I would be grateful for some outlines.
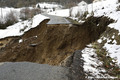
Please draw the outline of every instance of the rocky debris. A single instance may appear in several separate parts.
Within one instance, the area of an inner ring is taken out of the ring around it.
[[[78,50],[76,51],[70,56],[64,60],[61,64],[61,66],[68,67],[69,69],[69,80],[87,80],[85,77],[85,73],[83,67],[84,62],[82,58],[82,54],[81,50]]]
[[[72,62],[70,66],[71,80],[87,80],[85,77],[85,73],[83,67],[84,62],[82,58],[82,54],[81,50],[78,50],[73,53]]]

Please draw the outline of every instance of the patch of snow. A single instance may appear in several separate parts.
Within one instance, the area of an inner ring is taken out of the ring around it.
[[[111,39],[107,39],[107,43],[110,43],[112,40]]]
[[[115,43],[118,43],[114,40],[113,42],[114,44],[110,44],[106,43],[105,44],[103,48],[105,48],[109,53],[110,57],[116,59],[118,65],[120,66],[120,45],[118,45]]]
[[[55,3],[47,3],[43,2],[45,3],[39,3],[35,6],[38,7],[39,5],[39,8],[44,9],[44,8],[49,9],[58,8],[62,8],[62,6]]]
[[[90,16],[90,12],[91,14],[93,10],[93,12],[95,17],[102,16],[106,16],[114,20],[116,21],[108,26],[111,28],[113,28],[119,31],[119,35],[120,33],[120,24],[119,26],[120,22],[120,11],[118,10],[117,9],[118,6],[120,6],[120,3],[118,3],[118,0],[100,0],[102,1],[98,1],[94,3],[88,5],[88,12],[89,12],[88,16]]]
[[[113,28],[119,31],[119,35],[120,34],[120,12],[119,15],[116,16],[119,18],[117,21],[118,22],[113,23],[108,26],[111,28]]]
[[[48,17],[46,17],[40,14],[39,14],[35,16],[34,15],[32,22],[33,20],[32,26],[33,28],[39,25],[39,23],[43,21],[44,19],[48,19]]]
[[[116,2],[117,4],[118,0],[105,0],[103,1],[104,0],[94,3],[88,5],[88,11],[90,14],[93,10],[94,14],[94,16],[102,16],[103,15],[108,16],[113,13],[110,12],[116,12],[116,6],[117,8]]]
[[[96,25],[99,26],[99,24]]]
[[[20,38],[19,43],[23,42],[22,38],[21,40]]]
[[[82,1],[77,5],[79,6],[72,7],[70,10],[70,16],[74,18],[76,17],[80,18],[88,9],[88,4],[86,2]]]
[[[113,40],[115,37],[115,35],[113,35],[112,38]]]
[[[39,14],[35,16],[34,15],[33,19],[19,22],[11,26],[7,27],[7,29],[0,29],[0,39],[3,38],[11,36],[20,36],[24,34],[24,33],[32,28],[37,27],[37,25],[38,25],[44,20],[49,18],[47,17],[46,17],[40,14]]]
[[[84,23],[86,21],[79,20],[79,23]]]
[[[19,13],[21,9],[22,8],[10,8],[6,7],[4,8],[0,8],[0,10],[3,12],[0,12],[0,16],[4,17],[9,13],[12,11],[15,11]],[[17,14],[17,16],[18,16],[18,15]]]
[[[61,9],[63,10],[58,10],[48,13],[48,14],[52,15],[65,17],[69,17],[70,13],[69,15],[69,9]]]
[[[112,43],[117,44],[117,41],[115,40],[112,41],[114,42]]]
[[[103,36],[103,40],[106,40],[108,38],[104,37]]]
[[[98,54],[96,54],[94,49],[89,47],[90,48],[86,48],[82,50],[83,55],[82,53],[83,60],[86,62],[84,62],[84,66],[82,67],[84,67],[84,71],[91,74],[93,76],[88,76],[88,78],[108,78],[112,77],[105,73],[107,71],[105,69],[100,67],[103,63],[103,61],[102,63],[99,59],[98,61],[97,55]],[[105,74],[102,74],[103,73]]]
[[[42,13],[47,13],[55,11],[61,9],[63,6],[56,3],[55,2],[49,3],[43,2],[45,3],[40,3],[36,4],[36,8],[40,9]]]
[[[49,13],[47,14],[53,15],[65,17],[69,17],[71,14],[71,18],[72,16],[74,19],[77,14],[81,15],[84,14],[85,11],[87,11],[87,2],[84,6],[83,4],[85,4],[81,2],[81,3],[78,4],[79,6],[72,7],[71,9],[67,9],[57,10]]]
[[[6,16],[10,14],[11,12],[15,17],[18,21],[19,19],[19,17],[21,8],[10,8],[6,7],[4,8],[0,8],[0,12],[1,10],[0,15],[0,19],[1,17],[0,22],[5,23],[6,21]]]
[[[100,39],[96,42],[101,43],[103,41]]]

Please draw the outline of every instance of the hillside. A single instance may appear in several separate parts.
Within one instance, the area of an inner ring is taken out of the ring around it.
[[[39,9],[42,10],[41,14],[38,14],[26,20],[19,21],[13,25],[9,26],[5,29],[0,29],[0,72],[2,72],[5,68],[3,66],[8,67],[9,64],[15,68],[11,71],[13,74],[18,72],[15,71],[18,71],[14,64],[14,63],[18,65],[26,65],[28,64],[32,66],[33,66],[33,62],[35,67],[33,70],[36,68],[40,69],[44,68],[44,73],[48,71],[55,76],[51,75],[49,76],[51,80],[56,78],[58,80],[63,78],[66,80],[119,80],[120,78],[120,23],[120,1],[116,0],[101,0],[103,1],[98,1],[91,4],[87,4],[87,3],[83,1],[75,6],[67,9],[60,9],[60,5],[54,4],[56,5],[45,3],[39,3],[35,6]],[[57,70],[55,70],[56,68],[60,69],[58,74],[54,74]],[[49,80],[48,78],[43,76],[42,78],[45,79]],[[5,63],[4,65],[4,62],[14,62],[12,63]],[[56,6],[58,7],[54,10],[55,5]],[[61,75],[63,71],[65,71],[63,75]],[[39,68],[37,66],[41,66],[39,65],[43,66]],[[47,8],[44,7],[48,4]],[[50,67],[51,68],[53,69],[49,71]],[[59,73],[62,77],[59,77]],[[21,63],[16,63],[16,62],[20,62]],[[28,77],[27,80],[29,80]],[[11,66],[9,69],[10,70]],[[21,70],[22,72],[22,67]],[[40,73],[42,72],[37,72]],[[30,76],[33,77],[35,76]]]
[[[20,38],[18,37],[16,41],[16,38],[14,44],[13,42],[13,41],[9,43],[11,44],[10,45],[5,48],[4,54],[1,53],[0,60],[1,62],[6,61],[28,61],[40,63],[55,65],[59,65],[62,60],[63,60],[71,54],[76,50],[82,49],[88,44],[94,41],[99,38],[100,34],[105,30],[104,27],[105,25],[106,26],[112,21],[110,21],[106,18],[99,17],[99,18],[90,17],[86,22],[87,23],[82,24],[79,26],[74,27],[74,25],[70,27],[69,25],[55,25],[50,27],[46,25],[48,21],[46,20],[42,22],[39,26],[35,28],[30,30],[27,32],[22,36]],[[93,20],[100,21],[97,23],[103,23],[99,27],[94,29],[94,27],[97,26],[96,23],[92,22],[89,22],[89,20]],[[19,43],[19,40],[21,40],[23,41]],[[97,32],[99,33],[95,34],[97,30]],[[35,45],[35,47],[33,46],[32,48],[32,45]],[[96,26],[91,27],[93,25],[94,25]],[[101,28],[101,30],[98,29]],[[90,24],[92,25],[88,25],[89,24]],[[102,26],[103,24],[104,26]],[[13,43],[12,45],[11,43]],[[94,24],[91,24],[92,23]],[[18,50],[20,51],[17,51]],[[14,55],[15,54],[17,55]]]

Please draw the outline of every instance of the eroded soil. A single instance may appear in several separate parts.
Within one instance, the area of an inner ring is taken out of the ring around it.
[[[99,38],[100,34],[104,32],[105,31],[108,24],[112,22],[113,21],[105,17],[100,17],[96,18],[97,17],[91,17],[87,19],[86,22],[80,25],[67,25],[67,26],[63,24],[64,25],[56,25],[52,26],[45,24],[50,20],[45,20],[37,27],[26,32],[23,36],[14,38],[15,39],[11,41],[4,47],[3,51],[0,51],[0,62],[7,62],[5,61],[16,62],[27,61],[32,62],[44,64],[56,65],[60,65],[66,58],[74,53],[74,51],[83,49],[86,45],[94,41]],[[21,40],[22,38],[23,42],[19,43],[20,38]]]

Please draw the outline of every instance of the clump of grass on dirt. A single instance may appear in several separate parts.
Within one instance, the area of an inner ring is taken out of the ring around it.
[[[120,68],[117,64],[116,60],[110,57],[109,54],[106,49],[103,48],[104,44],[108,41],[106,40],[102,40],[101,44],[100,42],[99,44],[97,41],[93,43],[93,46],[92,46],[96,51],[96,53],[100,61],[103,61],[103,63],[102,67],[106,69],[107,73],[112,76],[120,78]],[[111,40],[112,41],[108,43],[111,44],[113,44],[113,40],[116,40],[117,44],[120,45],[119,42],[120,44],[120,39],[119,41],[120,37],[118,34],[118,31],[114,29],[112,29],[108,27],[107,30],[100,36],[107,38]],[[114,39],[112,38],[114,34],[114,37],[115,35]]]
[[[107,73],[112,76],[119,77],[120,75],[120,69],[118,65],[117,66],[116,62],[112,62],[116,60],[112,58],[108,55],[109,53],[104,49],[99,47],[99,44],[95,44],[94,47],[95,45],[98,47],[95,47],[96,51],[96,53],[100,61],[103,61],[103,63],[102,67],[106,69]]]

